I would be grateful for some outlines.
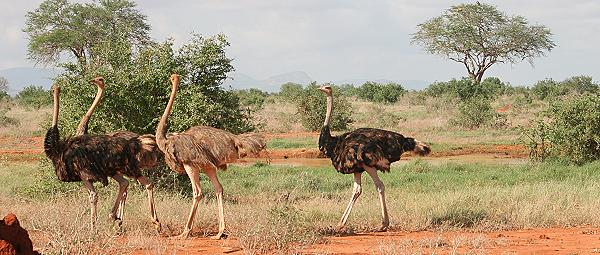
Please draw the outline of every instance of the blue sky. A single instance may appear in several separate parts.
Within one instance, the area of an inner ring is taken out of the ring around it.
[[[184,0],[169,1],[153,0],[138,0],[138,7],[147,17],[152,29],[151,36],[160,42],[172,36],[177,44],[185,43],[193,32],[205,35],[225,33],[230,41],[229,56],[234,58],[234,65],[237,71],[259,79],[291,71],[304,71],[319,82],[349,79],[374,79],[438,81],[464,76],[466,72],[461,65],[438,56],[429,55],[417,46],[410,43],[410,39],[418,24],[440,14],[451,5],[468,2],[431,0],[411,1],[360,0],[356,1],[334,0],[330,1],[314,0],[292,1],[279,0],[253,1],[241,1],[212,0],[206,1]],[[509,14],[516,14],[526,17],[530,23],[545,25],[551,29],[557,47],[545,57],[535,59],[533,68],[528,62],[514,65],[495,65],[485,75],[496,76],[515,85],[528,85],[545,78],[560,80],[573,75],[592,75],[596,81],[600,80],[600,0],[580,0],[484,1]],[[0,0],[0,17],[4,17],[0,25],[0,69],[35,65],[26,56],[27,35],[21,32],[24,25],[26,12],[34,9],[42,2],[37,0],[7,1]]]

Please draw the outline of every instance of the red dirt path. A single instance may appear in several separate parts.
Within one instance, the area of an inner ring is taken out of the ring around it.
[[[483,233],[459,231],[453,231],[435,232],[431,231],[405,232],[360,233],[349,236],[325,238],[322,243],[305,247],[293,247],[290,252],[302,254],[454,254],[458,253],[481,254],[583,254],[600,253],[600,228],[595,228],[582,226],[573,228],[550,228],[509,231],[499,231]],[[167,240],[166,254],[245,254],[237,240],[233,237],[226,240],[214,240],[204,237],[197,237],[187,240]],[[155,252],[148,250],[136,250],[132,254],[150,254]]]

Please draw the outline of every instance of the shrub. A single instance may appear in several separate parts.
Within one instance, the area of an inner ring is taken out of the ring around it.
[[[548,158],[553,158],[568,161],[577,164],[581,164],[595,160],[600,159],[600,96],[596,95],[589,95],[569,101],[558,101],[552,104],[546,112],[533,124],[531,128],[524,130],[523,135],[523,141],[530,151],[530,155],[535,159],[544,160]]]
[[[489,99],[483,98],[471,98],[471,99],[461,102],[458,107],[458,112],[454,118],[450,120],[450,124],[459,127],[471,129],[487,126],[502,127],[506,125],[506,117],[495,112],[491,106]]]
[[[255,111],[263,108],[263,106],[268,95],[268,93],[255,88],[248,89],[240,90],[235,91],[235,93],[239,99],[241,106],[248,107],[252,110]]]
[[[51,93],[40,86],[33,86],[33,85],[25,88],[16,95],[15,99],[17,103],[24,107],[37,110],[44,106],[51,105],[52,101]]]
[[[365,100],[372,102],[385,103],[394,103],[398,101],[399,97],[403,95],[406,91],[401,85],[394,83],[381,84],[373,82],[367,82],[357,89],[358,97]]]
[[[334,90],[338,92],[339,95],[345,96],[347,97],[358,96],[359,90],[359,88],[356,88],[354,85],[350,84],[344,84],[337,86],[333,86]]]
[[[300,121],[305,128],[310,131],[318,131],[322,126],[325,118],[326,110],[326,101],[323,93],[317,89],[320,87],[315,82],[311,82],[303,91],[298,101],[298,112],[300,115]],[[333,110],[330,127],[333,130],[346,130],[351,120],[351,106],[345,97],[334,95]]]
[[[552,97],[558,96],[564,94],[564,91],[562,91],[560,85],[559,87],[559,83],[551,79],[547,79],[539,81],[532,87],[532,92],[538,99],[543,100],[547,98]]]
[[[461,80],[453,79],[447,82],[434,82],[425,89],[425,93],[428,95],[437,97],[447,95],[453,96],[458,98],[462,101],[465,101],[475,97],[490,99],[496,98],[506,93],[511,90],[510,86],[502,82],[499,78],[493,77],[488,77],[479,84],[475,84],[470,78],[462,78]]]
[[[564,80],[561,82],[557,82],[551,79],[547,79],[539,81],[532,87],[532,91],[535,96],[540,100],[551,99],[569,94],[581,95],[588,94],[598,94],[600,91],[600,85],[593,82],[591,77],[587,76],[574,76]]]
[[[280,91],[278,95],[284,100],[290,102],[296,102],[297,99],[301,96],[303,92],[303,88],[302,85],[290,82],[284,84],[282,84],[280,88]]]
[[[83,69],[75,65],[66,65],[67,71],[59,76],[58,81],[62,85],[61,102],[61,119],[62,129],[68,134],[72,134],[81,118],[91,103],[96,89],[88,81],[95,76],[100,75],[106,79],[106,92],[89,125],[90,133],[104,133],[116,130],[127,130],[138,133],[154,133],[159,119],[166,105],[171,89],[168,77],[175,72],[181,74],[182,80],[169,123],[170,131],[178,132],[196,125],[207,125],[237,133],[248,131],[254,128],[240,106],[238,97],[231,91],[225,91],[220,86],[228,72],[232,71],[231,59],[226,57],[225,50],[229,45],[223,34],[205,38],[196,34],[191,41],[185,44],[177,51],[173,49],[173,43],[169,41],[159,44],[151,44],[126,58],[114,52],[127,51],[123,49],[106,50],[106,54],[98,57],[104,61]]]

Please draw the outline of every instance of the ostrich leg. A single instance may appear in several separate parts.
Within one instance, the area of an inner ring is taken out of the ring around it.
[[[147,177],[143,176],[141,176],[138,180],[146,189],[148,194],[149,206],[150,211],[153,224],[155,225],[156,230],[160,233],[161,229],[161,225],[158,219],[155,207],[154,198],[153,188],[153,184]]]
[[[109,218],[117,222],[119,228],[121,227],[123,220],[123,208],[124,202],[127,196],[127,191],[129,183],[121,174],[118,174],[111,177],[118,182],[119,188],[116,198],[115,203],[109,215]]]
[[[350,201],[346,209],[343,214],[337,229],[340,229],[344,227],[346,223],[353,206],[353,205],[361,194],[362,191],[361,186],[361,173],[354,173],[354,184],[353,193]]]
[[[84,184],[87,189],[88,189],[89,193],[89,199],[91,207],[91,226],[94,231],[96,230],[96,221],[97,213],[96,209],[97,201],[97,194],[93,185],[93,183],[87,180],[84,180]]]
[[[210,238],[214,239],[218,239],[222,238],[224,233],[225,227],[224,217],[223,200],[223,188],[218,179],[217,174],[217,167],[210,167],[205,169],[205,174],[207,175],[215,189],[218,208],[219,228],[219,232],[214,236]]]
[[[386,231],[389,225],[389,218],[386,204],[385,199],[385,194],[384,192],[385,190],[383,182],[380,179],[377,174],[377,169],[370,167],[365,167],[366,172],[370,175],[373,180],[379,194],[380,201],[382,210],[382,227],[378,230],[381,231]]]
[[[191,208],[189,217],[184,230],[182,234],[176,238],[182,239],[187,238],[192,228],[195,217],[197,206],[202,196],[199,177],[199,173],[198,169],[196,169],[188,165],[184,165],[184,168],[187,174],[190,179],[192,185],[193,193],[192,207]]]

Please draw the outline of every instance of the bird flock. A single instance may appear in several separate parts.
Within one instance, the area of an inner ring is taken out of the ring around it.
[[[188,238],[192,229],[198,205],[202,197],[199,176],[201,171],[208,177],[215,190],[218,209],[217,213],[219,226],[218,233],[212,238],[219,239],[226,236],[223,203],[223,187],[219,181],[217,171],[226,169],[228,164],[248,155],[255,155],[266,148],[266,142],[262,135],[255,133],[236,135],[226,131],[206,126],[195,126],[179,133],[167,133],[167,122],[172,109],[180,82],[180,76],[174,73],[170,78],[172,88],[169,99],[156,130],[155,134],[137,134],[126,130],[103,134],[88,134],[88,123],[104,93],[105,83],[101,76],[89,81],[97,87],[97,94],[89,109],[82,118],[74,135],[61,138],[58,123],[60,103],[60,88],[57,84],[52,87],[53,100],[52,126],[48,129],[44,141],[44,150],[47,157],[51,160],[59,180],[65,182],[83,182],[89,193],[91,229],[96,230],[97,206],[97,195],[93,182],[99,182],[106,186],[110,177],[118,183],[117,196],[109,215],[110,219],[114,221],[120,230],[124,217],[123,213],[129,182],[125,177],[138,182],[147,190],[151,222],[159,234],[161,230],[161,225],[157,215],[154,199],[154,185],[140,170],[156,167],[162,157],[171,170],[179,174],[187,174],[191,182],[193,193],[191,208],[183,232],[175,238]],[[361,176],[364,171],[372,178],[377,190],[381,204],[382,222],[381,231],[385,231],[389,226],[389,217],[386,206],[384,185],[378,176],[377,171],[389,172],[391,163],[398,161],[403,153],[411,151],[419,155],[426,155],[430,153],[430,146],[420,141],[391,131],[369,128],[361,128],[336,136],[332,136],[329,128],[333,107],[333,92],[330,86],[325,85],[319,88],[326,96],[326,115],[319,139],[319,150],[330,159],[335,169],[341,174],[353,174],[354,178],[353,192],[349,203],[343,214],[338,226],[343,229],[354,204],[361,193]]]

